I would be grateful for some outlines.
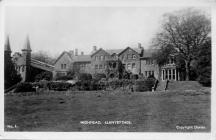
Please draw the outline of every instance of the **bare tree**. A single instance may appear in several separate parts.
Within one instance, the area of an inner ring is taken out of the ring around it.
[[[161,48],[159,49],[164,49],[168,47],[172,50],[171,53],[175,53],[183,59],[185,63],[186,75],[186,80],[189,80],[190,65],[192,60],[196,58],[197,52],[201,46],[205,43],[207,39],[210,35],[211,29],[211,23],[209,17],[204,13],[200,11],[193,9],[189,8],[191,9],[186,9],[172,13],[166,14],[164,16],[164,20],[162,26],[162,30],[159,32],[154,40],[154,46],[159,47]]]
[[[47,52],[41,51],[37,51],[39,52],[32,53],[32,58],[36,59],[36,60],[50,64],[53,64],[55,60],[55,59],[49,56]]]

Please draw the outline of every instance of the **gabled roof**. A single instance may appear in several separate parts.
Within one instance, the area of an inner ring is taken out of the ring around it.
[[[91,55],[79,55],[77,56],[73,55],[70,53],[66,51],[62,52],[62,53],[56,60],[54,64],[56,64],[57,61],[65,54],[67,54],[69,57],[72,63],[73,62],[87,62],[91,61]]]
[[[118,54],[124,50],[125,49],[112,49],[108,50],[104,50],[111,55],[115,54],[119,55]]]
[[[107,51],[101,48],[99,49],[93,53],[92,52],[91,57],[97,53],[102,50],[108,53]]]
[[[67,54],[71,60],[72,62],[72,58],[70,53],[65,51],[64,52],[63,51],[59,57],[58,57],[54,63],[54,66],[60,58],[65,54]]]
[[[132,49],[133,50],[139,54],[141,53],[142,49],[138,48],[134,48],[128,47],[124,49],[117,55],[120,55],[128,49]]]

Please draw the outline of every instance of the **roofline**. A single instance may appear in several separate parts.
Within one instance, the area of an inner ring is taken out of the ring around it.
[[[118,54],[119,57],[125,50],[126,50],[130,48],[131,49],[137,53],[139,54],[139,53],[129,46],[127,47]]]
[[[65,53],[68,54],[69,58],[70,56],[71,61],[72,59],[68,52],[64,51],[63,51],[59,57],[58,57],[54,63],[54,66],[57,62]]]
[[[97,51],[90,55],[91,57],[97,53],[102,50],[109,54],[107,51],[102,48],[98,49]]]

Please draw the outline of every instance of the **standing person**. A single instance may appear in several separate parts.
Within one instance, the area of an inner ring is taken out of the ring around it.
[[[155,81],[154,90],[155,91],[158,85],[159,81],[158,79]]]
[[[165,91],[167,90],[168,86],[169,80],[166,80]]]

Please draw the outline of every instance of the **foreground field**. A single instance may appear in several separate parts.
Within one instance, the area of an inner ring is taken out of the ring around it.
[[[46,93],[38,95],[23,96],[13,95],[9,95],[5,96],[5,131],[103,131],[126,131],[149,132],[200,132],[198,131],[206,132],[210,131],[210,90],[200,90],[198,91],[192,90],[182,91],[153,92],[132,93],[120,91],[104,92],[105,91],[68,92],[62,92]],[[132,124],[104,124],[105,121],[128,121]],[[81,124],[80,121],[100,121],[102,124]]]

